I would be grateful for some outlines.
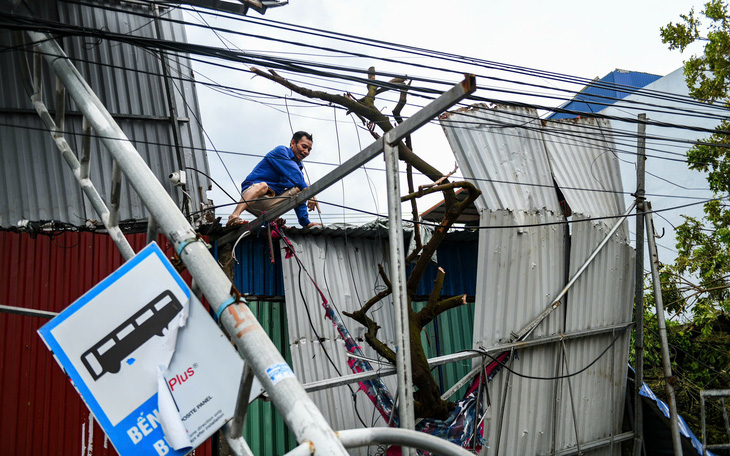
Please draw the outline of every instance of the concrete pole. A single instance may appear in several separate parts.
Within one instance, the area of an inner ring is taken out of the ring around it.
[[[636,359],[635,366],[635,392],[634,425],[635,435],[633,455],[639,456],[644,452],[643,433],[643,412],[640,391],[643,384],[644,344],[644,307],[643,284],[644,262],[644,212],[645,190],[645,166],[646,114],[639,114],[639,119],[637,135],[637,170],[636,206],[637,210],[636,225],[636,260],[635,283],[635,355]]]

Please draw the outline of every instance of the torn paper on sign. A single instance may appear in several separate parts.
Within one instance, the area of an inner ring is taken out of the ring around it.
[[[161,370],[158,380],[158,403],[163,429],[168,443],[175,449],[198,446],[233,417],[239,387],[243,370],[243,361],[231,344],[196,297],[192,295],[188,310],[189,314],[184,327],[180,327],[173,356],[166,370]],[[264,390],[255,378],[249,401],[259,396]]]

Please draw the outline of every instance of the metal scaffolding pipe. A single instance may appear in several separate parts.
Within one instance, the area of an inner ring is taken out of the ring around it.
[[[569,333],[543,337],[522,342],[515,342],[484,348],[478,351],[469,350],[427,359],[430,369],[435,367],[455,362],[469,360],[487,354],[499,354],[514,348],[522,350],[529,348],[578,338],[589,337],[610,333],[617,330],[623,330],[634,323],[628,323],[601,328],[597,328]],[[351,383],[355,383],[396,374],[396,369],[392,367],[384,367],[377,370],[345,375],[330,379],[316,381],[305,384],[304,388],[309,392],[318,391]],[[467,377],[477,374],[479,370],[475,368]],[[464,383],[468,382],[468,378]]]
[[[402,226],[401,203],[398,166],[398,145],[390,131],[383,136],[387,192],[388,202],[390,275],[396,336],[396,362],[398,386],[400,428],[411,430],[415,429],[415,419],[414,415],[410,337],[410,308],[408,302],[406,286],[404,240]],[[408,450],[406,454],[414,454]]]

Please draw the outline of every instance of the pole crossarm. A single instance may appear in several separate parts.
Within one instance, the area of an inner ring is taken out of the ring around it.
[[[241,230],[226,234],[217,241],[221,244],[226,244],[232,242],[242,234],[259,226],[265,222],[269,222],[275,220],[287,212],[302,204],[345,177],[377,156],[384,151],[384,142],[382,138],[374,142],[351,158],[292,198],[270,210],[265,214],[257,218]],[[472,93],[476,90],[475,76],[466,74],[464,80],[427,105],[418,112],[388,132],[388,140],[393,144],[410,134]]]
[[[88,142],[84,140],[83,154],[81,162],[64,136],[65,108],[65,89],[61,81],[57,78],[55,103],[57,107],[55,119],[50,113],[42,98],[40,56],[36,53],[34,60],[32,74],[24,74],[25,79],[30,79],[26,87],[30,89],[28,94],[36,112],[48,130],[61,156],[67,164],[82,190],[94,209],[125,260],[130,259],[136,254],[119,227],[117,213],[114,203],[116,194],[118,200],[118,192],[112,192],[112,209],[110,210],[91,180],[88,173],[89,154]],[[21,62],[21,68],[25,68],[24,62]]]

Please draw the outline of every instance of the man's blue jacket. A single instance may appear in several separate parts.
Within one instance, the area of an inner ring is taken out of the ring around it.
[[[248,187],[255,183],[261,182],[265,182],[273,192],[277,195],[290,188],[297,187],[301,190],[307,187],[302,171],[303,165],[301,161],[297,160],[292,150],[288,147],[281,145],[269,152],[265,156],[256,166],[241,184],[241,192],[245,191]],[[304,228],[310,224],[307,212],[306,204],[302,204],[294,208],[299,222]]]

